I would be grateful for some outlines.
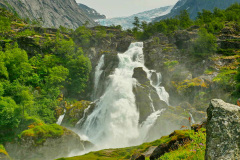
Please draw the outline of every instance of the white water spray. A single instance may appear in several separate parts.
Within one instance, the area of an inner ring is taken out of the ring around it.
[[[100,77],[103,71],[102,68],[104,64],[104,55],[102,55],[97,66],[96,67],[95,72],[94,87],[93,99],[97,98],[96,97],[96,94],[98,89],[98,85]]]
[[[62,122],[64,118],[66,111],[66,109],[64,109],[64,114],[60,116],[59,117],[56,123],[56,124],[61,125]]]
[[[141,137],[140,142],[145,142],[148,138],[148,132],[155,123],[157,119],[165,109],[161,109],[163,110],[159,110],[154,112],[149,116],[148,117],[143,123],[140,128],[140,135],[141,133],[140,137],[140,139]]]
[[[151,85],[155,88],[158,95],[160,99],[168,103],[168,94],[163,87],[160,87],[161,81],[160,74],[156,73],[160,76],[158,76],[157,85],[153,85],[151,78],[150,79],[152,71],[148,70],[144,65],[143,44],[142,42],[131,43],[129,50],[122,54],[118,54],[119,64],[112,75],[109,76],[109,83],[106,88],[104,93],[96,103],[96,107],[90,115],[83,121],[83,119],[79,120],[78,124],[82,123],[79,132],[80,135],[84,135],[88,137],[89,141],[96,145],[97,149],[125,147],[142,143],[145,141],[148,132],[162,112],[162,110],[155,111],[153,104],[149,104],[153,112],[140,127],[139,124],[139,113],[136,106],[135,100],[135,96],[132,89],[134,85],[137,85],[136,79],[132,78],[134,68],[141,67],[146,73]],[[99,79],[102,73],[101,69],[104,64],[104,57],[102,56],[96,69],[95,74],[95,87],[94,96],[97,92],[97,86],[99,83]],[[152,101],[150,94],[149,96],[151,101]]]

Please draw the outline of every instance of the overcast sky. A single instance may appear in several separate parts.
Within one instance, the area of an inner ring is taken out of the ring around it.
[[[99,13],[104,14],[109,18],[114,17],[125,16],[129,16],[136,13],[152,9],[157,8],[164,6],[170,5],[174,5],[178,0],[75,0],[79,3],[82,3],[92,8],[96,9]]]

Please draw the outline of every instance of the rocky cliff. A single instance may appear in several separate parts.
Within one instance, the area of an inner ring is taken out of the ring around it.
[[[0,6],[7,8],[13,12],[18,14],[20,17],[24,18],[28,18],[33,21],[39,21],[45,27],[56,27],[63,26],[65,27],[74,29],[82,25],[88,21],[89,23],[89,27],[91,27],[95,26],[95,22],[85,14],[85,12],[79,8],[75,0],[42,0],[44,1],[38,0],[0,0]]]
[[[240,132],[240,107],[238,106],[227,103],[219,99],[215,99],[211,101],[211,102],[207,112],[208,113],[207,128],[206,154],[205,157],[206,160],[235,160],[240,159],[240,136],[239,138]]]
[[[179,0],[176,4],[172,9],[170,13],[162,16],[160,16],[154,19],[153,21],[158,21],[162,19],[173,18],[178,15],[179,15],[180,11],[185,10],[187,10],[190,14],[190,18],[195,19],[197,16],[199,14],[197,13],[202,11],[202,9],[213,11],[215,7],[222,9],[226,9],[228,7],[232,4],[238,2],[239,4],[240,0],[210,0],[212,1],[206,0]]]
[[[94,20],[102,19],[106,19],[106,16],[97,12],[96,10],[85,5],[80,3],[78,3],[78,4],[82,11],[84,11],[84,12],[86,15]]]

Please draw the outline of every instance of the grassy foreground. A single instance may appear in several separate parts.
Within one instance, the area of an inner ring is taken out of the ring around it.
[[[172,141],[182,138],[190,138],[190,141],[189,141],[184,144],[179,146],[177,150],[173,150],[165,154],[158,159],[163,160],[177,160],[179,159],[204,160],[204,156],[206,147],[206,130],[202,128],[197,132],[192,131],[194,130],[181,130],[175,131],[173,136],[171,136],[172,134],[168,136],[163,136],[162,138],[152,142],[142,144],[142,145],[124,148],[114,149],[109,149],[93,152],[80,156],[73,157],[67,158],[61,158],[57,160],[121,160],[130,159],[133,154],[140,153],[144,154],[151,146],[158,146],[161,144],[167,144],[171,142]],[[146,157],[147,160],[150,158]]]

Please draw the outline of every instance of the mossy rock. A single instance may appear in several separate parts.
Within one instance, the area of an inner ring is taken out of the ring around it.
[[[11,157],[17,159],[31,159],[38,160],[53,159],[61,157],[66,156],[71,152],[73,151],[77,151],[79,152],[84,150],[84,146],[85,142],[81,140],[79,136],[75,133],[70,130],[69,130],[64,127],[54,124],[48,125],[44,124],[40,126],[35,126],[35,127],[24,131],[19,135],[19,139],[18,142],[7,143],[5,147]]]
[[[84,110],[89,107],[89,106],[91,103],[90,101],[86,101],[82,100],[83,101],[79,101],[71,105],[66,108],[67,110],[61,125],[68,127],[74,127],[79,120],[84,116]]]
[[[61,137],[66,129],[56,124],[52,124],[50,125],[43,125],[37,126],[31,129],[23,131],[20,135],[19,137],[21,140],[22,141],[26,141],[30,139],[34,140],[34,145],[39,145],[43,144],[46,140],[48,138],[57,138]]]
[[[23,130],[27,130],[35,127],[36,126],[40,126],[44,124],[45,123],[41,120],[35,117],[27,116],[25,116],[22,120],[16,132],[18,133],[16,134],[20,134]]]

